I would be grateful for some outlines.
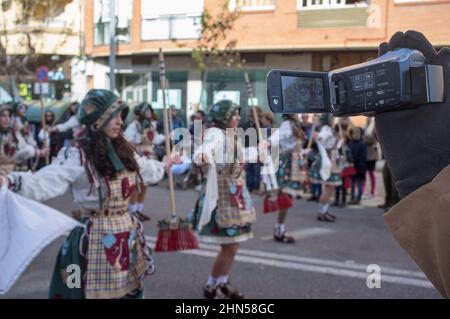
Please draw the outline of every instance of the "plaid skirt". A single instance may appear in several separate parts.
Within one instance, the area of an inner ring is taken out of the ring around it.
[[[110,217],[91,218],[91,226],[88,233],[88,247],[86,257],[87,259],[86,268],[85,295],[87,299],[121,298],[132,293],[137,290],[142,290],[142,283],[145,276],[154,272],[154,267],[152,261],[150,248],[146,244],[142,224],[132,215],[128,213],[122,215],[114,215]]]
[[[288,192],[289,193],[292,191],[296,192],[300,192],[302,187],[302,183],[305,179],[302,175],[300,168],[303,163],[300,161],[300,157],[293,156],[293,153],[284,153],[280,155],[279,167],[276,175],[279,188]]]
[[[320,157],[317,157],[317,158],[312,164],[309,170],[309,176],[312,183],[317,184],[322,184],[327,185],[338,186],[342,185],[342,180],[340,171],[337,169],[332,169],[330,177],[325,181],[322,178],[320,174],[321,162],[321,161]]]
[[[252,226],[250,222],[244,225],[236,225],[225,227],[218,224],[219,210],[217,207],[213,212],[211,218],[208,224],[204,226],[198,232],[198,225],[201,216],[205,194],[203,184],[203,189],[196,203],[194,211],[190,216],[190,220],[193,226],[193,228],[197,230],[198,236],[201,241],[208,243],[223,244],[227,244],[243,242],[253,237]],[[239,214],[239,209],[234,208],[236,214]]]
[[[97,299],[142,298],[143,292],[143,279],[154,272],[154,267],[150,249],[146,244],[142,224],[134,217],[128,213],[121,215],[115,215],[108,217],[91,217],[85,222],[87,231],[80,227],[73,230],[64,243],[58,256],[50,287],[50,298],[76,298]],[[82,276],[82,287],[74,294],[75,290],[67,288],[66,279],[67,275],[66,270],[69,264],[75,264],[80,267]]]

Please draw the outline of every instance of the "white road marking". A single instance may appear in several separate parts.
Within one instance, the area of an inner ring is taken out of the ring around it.
[[[312,228],[302,229],[297,230],[293,231],[287,231],[286,234],[290,236],[294,237],[294,239],[298,241],[306,239],[315,236],[327,234],[335,232],[334,230],[325,228],[313,227]],[[265,241],[272,240],[273,240],[273,235],[269,236],[266,236],[260,238]]]
[[[263,265],[280,268],[326,274],[354,278],[367,279],[369,273],[366,272],[368,265],[353,263],[349,263],[331,260],[296,256],[255,250],[240,248],[236,260],[242,262]],[[432,285],[421,272],[385,267],[381,267],[381,278],[382,282],[386,282],[428,288],[433,288]],[[199,249],[182,251],[179,253],[206,257],[215,258],[219,249],[219,245],[201,244]],[[155,237],[146,236],[147,240],[152,243],[156,241]]]

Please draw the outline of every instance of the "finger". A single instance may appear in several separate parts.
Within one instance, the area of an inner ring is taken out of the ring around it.
[[[396,32],[391,38],[389,42],[389,50],[392,50],[405,47],[404,37],[405,37],[404,33],[399,31],[400,32]]]
[[[429,62],[434,62],[436,55],[436,51],[433,46],[425,36],[421,32],[410,30],[405,33],[404,41],[407,48],[419,50],[425,57]]]
[[[389,44],[386,42],[384,42],[379,45],[378,54],[378,56],[382,56],[383,55],[389,51]]]
[[[445,63],[448,65],[448,62],[450,58],[450,48],[446,47],[444,48],[442,48],[438,53],[436,57],[436,61],[440,64],[444,64]],[[448,66],[449,67],[450,67],[450,65]]]

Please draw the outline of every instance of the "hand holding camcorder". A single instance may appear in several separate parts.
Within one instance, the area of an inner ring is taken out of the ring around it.
[[[444,48],[437,52],[423,34],[415,31],[397,32],[388,43],[381,43],[378,58],[364,63],[328,72],[314,72],[271,70],[267,77],[267,86],[269,105],[273,112],[282,113],[332,113],[337,116],[360,115],[375,115],[377,135],[384,155],[395,179],[397,188],[402,198],[428,182],[450,163],[450,48]]]
[[[273,112],[280,113],[331,113],[336,116],[367,115],[416,107],[425,104],[442,102],[444,98],[443,66],[428,63],[425,56],[419,51],[414,49],[398,47],[387,52],[377,58],[367,62],[327,72],[308,72],[302,71],[272,70],[267,74],[267,85],[269,105]]]
[[[407,48],[417,50],[421,52],[429,64],[441,66],[443,70],[444,94],[445,99],[440,103],[420,105],[417,109],[394,112],[383,113],[375,115],[376,130],[383,152],[396,182],[396,187],[402,197],[406,196],[431,180],[443,169],[450,164],[450,127],[449,123],[450,117],[450,48],[443,48],[437,52],[423,34],[415,31],[407,31],[406,33],[398,32],[392,37],[389,43],[382,43],[378,52],[381,56],[387,52],[399,48]]]

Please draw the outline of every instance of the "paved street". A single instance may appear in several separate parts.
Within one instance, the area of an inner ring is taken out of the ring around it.
[[[383,211],[375,207],[383,200],[379,198],[365,202],[363,206],[343,209],[335,208],[331,211],[338,217],[336,224],[316,221],[316,204],[300,200],[295,201],[295,206],[289,213],[286,225],[288,230],[298,241],[293,245],[276,243],[271,238],[276,215],[262,213],[262,198],[255,195],[254,198],[258,213],[258,219],[254,231],[255,238],[243,244],[233,268],[231,276],[232,283],[246,293],[248,298],[440,298],[438,294],[410,259],[393,240],[382,218]],[[155,253],[157,272],[146,280],[146,298],[201,298],[201,288],[207,277],[218,247],[209,243],[198,250],[175,253]],[[4,298],[46,298],[48,286],[55,258],[62,241],[62,237],[50,245],[40,254]],[[150,189],[147,198],[146,207],[152,216],[151,222],[146,224],[147,235],[150,242],[154,243],[156,235],[156,221],[169,214],[168,191],[162,182],[161,185]],[[176,192],[177,209],[182,214],[186,214],[193,208],[196,195],[194,190]],[[381,268],[381,288],[369,289],[366,284],[368,274],[367,266],[371,264],[378,264]],[[47,202],[52,206],[66,212],[75,206],[71,203],[71,196],[67,196]]]

